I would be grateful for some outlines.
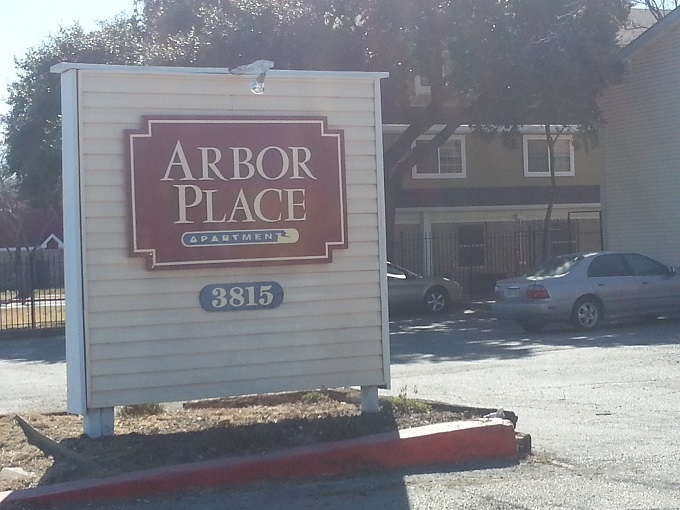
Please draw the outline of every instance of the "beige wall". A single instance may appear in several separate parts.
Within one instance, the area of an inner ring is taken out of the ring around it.
[[[678,84],[680,80],[680,30],[677,20],[670,28],[634,53],[627,66],[623,84],[610,89],[601,104],[607,123],[603,129],[604,174],[603,189],[604,232],[606,246],[612,249],[635,250],[654,256],[670,264],[680,265],[680,158],[678,154],[680,123],[680,102],[678,98]]]
[[[541,187],[550,185],[550,177],[525,177],[524,172],[522,139],[520,135],[514,148],[505,145],[498,136],[491,137],[472,132],[464,134],[465,138],[467,162],[467,177],[446,179],[412,179],[408,175],[405,181],[405,188],[456,187],[460,188],[509,187]],[[575,154],[574,158],[575,176],[557,178],[558,185],[580,186],[587,185],[599,185],[601,180],[601,156],[598,147],[587,148],[575,138]],[[386,148],[392,145],[397,138],[397,134],[387,132],[383,138]]]

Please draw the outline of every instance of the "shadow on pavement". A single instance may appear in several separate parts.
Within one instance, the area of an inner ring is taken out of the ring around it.
[[[391,362],[395,364],[404,364],[417,361],[437,362],[454,360],[469,361],[484,359],[517,359],[534,355],[539,346],[543,349],[547,346],[562,347],[603,347],[672,344],[680,344],[680,317],[663,318],[652,321],[634,320],[611,323],[590,332],[579,332],[564,324],[549,325],[545,330],[538,333],[527,333],[511,321],[501,321],[494,318],[483,308],[468,308],[451,313],[439,315],[393,315],[390,321]]]
[[[65,340],[63,336],[54,336],[52,337],[45,337],[13,339],[3,339],[0,343],[0,359],[9,361],[20,362],[38,362],[50,364],[65,362]]]

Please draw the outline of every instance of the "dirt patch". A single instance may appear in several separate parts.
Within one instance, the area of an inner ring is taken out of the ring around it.
[[[67,414],[31,414],[20,417],[33,429],[31,442],[39,444],[41,448],[31,445],[15,416],[0,417],[0,462],[5,476],[0,476],[0,490],[14,490],[85,478],[91,478],[228,456],[245,455],[319,442],[332,441],[423,425],[479,417],[492,410],[453,406],[398,397],[382,400],[380,413],[362,414],[357,395],[351,391],[274,394],[186,403],[180,409],[164,409],[161,413],[133,415],[120,411],[115,414],[115,436],[92,439],[82,435],[83,427],[81,417]]]

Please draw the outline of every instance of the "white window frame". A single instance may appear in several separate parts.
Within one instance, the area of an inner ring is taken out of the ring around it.
[[[463,135],[453,135],[437,149],[437,173],[419,173],[417,163],[412,169],[412,177],[414,180],[419,179],[458,179],[467,177],[466,153],[465,136]],[[457,142],[460,144],[461,160],[461,171],[456,173],[446,172],[441,172],[441,156],[440,151],[448,142]],[[419,141],[425,141],[422,137]]]
[[[529,171],[528,144],[529,140],[540,140],[546,143],[546,139],[545,135],[523,135],[523,151],[524,173],[524,177],[548,177],[551,175],[549,170],[542,172]],[[571,177],[575,176],[574,153],[573,137],[570,135],[562,135],[557,139],[558,143],[561,140],[568,140],[569,144],[570,170],[567,172],[556,172],[555,175],[559,177]],[[546,144],[546,152],[547,150],[547,142]]]

